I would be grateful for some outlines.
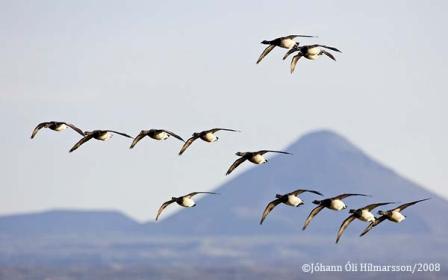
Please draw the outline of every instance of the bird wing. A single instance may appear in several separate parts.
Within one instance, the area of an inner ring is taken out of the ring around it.
[[[257,64],[259,64],[263,58],[267,56],[275,47],[275,45],[269,45],[269,46],[265,48],[263,52],[261,54],[256,63]]]
[[[280,199],[276,199],[272,201],[266,206],[266,207],[263,212],[262,217],[260,221],[260,225],[261,225],[267,216],[277,205],[281,203]]]
[[[292,153],[282,151],[268,150],[261,150],[254,153],[259,154],[261,154],[262,155],[269,152],[276,153],[286,154],[290,154]]]
[[[321,50],[321,52],[333,60],[336,61],[335,57],[329,52],[325,51],[326,50]]]
[[[386,216],[382,215],[374,221],[369,223],[369,224],[360,235],[360,237],[363,236],[369,232],[369,231],[382,222],[386,219]]]
[[[114,133],[128,138],[133,138],[133,137],[125,133],[120,132],[112,130],[106,130],[106,131]]]
[[[296,190],[291,192],[288,194],[298,196],[300,194],[304,192],[309,192],[319,195],[323,196],[323,194],[317,191],[313,190],[302,189],[298,189]]]
[[[93,133],[89,133],[76,143],[69,151],[70,153],[74,151],[80,147],[80,146],[88,141],[93,138]]]
[[[141,139],[142,139],[148,135],[148,131],[142,130],[134,139],[130,147],[131,150]]]
[[[295,47],[294,47],[290,49],[285,53],[285,54],[282,59],[284,60],[291,54],[297,51],[299,51],[299,48]]]
[[[290,66],[290,72],[291,74],[295,71],[296,65],[298,61],[302,56],[302,54],[300,53],[296,55],[292,58]]]
[[[79,128],[72,124],[68,123],[63,123],[67,126],[79,133],[80,135],[85,136],[85,133]]]
[[[214,129],[210,129],[209,132],[214,133],[221,130],[224,131],[239,132],[241,131],[237,130],[224,128],[212,128]]]
[[[176,134],[172,132],[167,130],[163,130],[164,132],[174,137],[183,142],[185,142],[185,140],[183,138]]]
[[[31,136],[31,139],[33,139],[39,130],[45,127],[46,127],[51,123],[49,122],[43,122],[39,124],[34,128],[34,129]]]
[[[431,199],[429,198],[425,198],[427,199],[423,199],[407,203],[401,205],[393,209],[392,211],[396,210],[401,211],[407,208],[408,207],[420,202],[425,201]]]
[[[343,199],[350,196],[370,196],[368,195],[363,194],[351,193],[343,193],[345,194],[341,194],[334,197],[331,199]]]
[[[395,202],[385,202],[383,203],[378,203],[370,204],[366,206],[365,206],[361,208],[369,211],[371,211],[376,208],[383,205],[393,204]]]
[[[192,197],[198,194],[218,194],[214,192],[193,192],[191,193],[190,193],[184,196],[185,197],[191,198]]]
[[[320,47],[332,50],[337,52],[341,52],[340,50],[334,47],[324,45],[320,45],[316,44],[317,45],[313,45],[310,47]]]
[[[344,232],[345,230],[349,225],[355,218],[356,217],[352,214],[344,220],[339,229],[337,235],[336,242],[337,244],[340,238]]]
[[[179,155],[182,155],[187,148],[198,138],[197,136],[193,136],[189,138],[183,145],[179,153]]]
[[[171,199],[171,200],[164,202],[159,209],[155,220],[157,221],[160,215],[165,208],[172,203],[176,201],[175,199]]]
[[[317,36],[309,35],[289,35],[282,38],[289,39],[293,39],[297,37],[311,38],[315,38]]]
[[[320,205],[316,207],[310,212],[310,213],[306,220],[305,219],[304,225],[302,229],[303,230],[305,230],[311,221],[314,217],[315,216],[323,209],[324,209],[324,206]]]
[[[229,168],[226,173],[226,175],[228,175],[241,164],[246,160],[246,157],[240,157],[240,158],[234,161],[234,162]]]

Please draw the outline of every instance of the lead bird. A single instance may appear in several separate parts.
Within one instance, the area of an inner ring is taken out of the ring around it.
[[[380,217],[375,219],[374,221],[369,224],[366,228],[360,235],[360,236],[364,236],[366,234],[372,229],[381,223],[386,220],[388,220],[395,223],[399,223],[403,221],[403,220],[407,217],[400,212],[402,211],[408,207],[416,204],[423,201],[429,200],[431,198],[425,198],[427,199],[423,199],[403,204],[393,209],[386,211],[379,210],[377,213],[381,216]]]
[[[178,197],[172,197],[171,200],[164,202],[159,209],[157,215],[155,219],[157,221],[160,215],[166,207],[175,202],[179,205],[183,207],[189,208],[197,206],[192,197],[198,194],[218,194],[214,192],[193,192],[186,195]]]
[[[72,129],[81,135],[84,136],[84,132],[80,129],[74,125],[66,122],[52,121],[48,121],[50,122],[43,122],[37,125],[34,129],[31,136],[31,139],[33,139],[39,131],[43,128],[47,128],[57,132],[65,130],[68,127]]]
[[[343,200],[341,199],[343,199],[350,196],[369,196],[365,194],[348,193],[344,193],[346,194],[341,194],[333,197],[322,200],[315,200],[311,203],[319,205],[313,209],[305,221],[302,230],[305,230],[312,220],[319,212],[325,208],[327,208],[336,211],[340,211],[347,208],[347,206]]]
[[[313,190],[302,189],[298,189],[293,191],[286,194],[280,195],[282,194],[276,194],[276,199],[268,203],[268,204],[264,210],[260,221],[260,225],[261,225],[267,216],[275,207],[281,203],[282,203],[289,206],[295,207],[299,207],[299,206],[304,204],[303,200],[298,196],[302,193],[307,192],[313,193],[319,195],[323,196],[320,192]]]
[[[159,141],[168,139],[171,136],[183,142],[185,142],[180,136],[170,131],[162,129],[152,129],[148,130],[141,130],[141,132],[136,136],[131,145],[130,148],[131,149],[142,139],[147,136],[151,138]]]
[[[238,152],[234,155],[240,156],[240,158],[238,159],[231,165],[226,173],[226,175],[228,175],[235,169],[245,161],[247,160],[255,164],[263,164],[268,162],[268,161],[263,155],[269,152],[275,153],[286,154],[291,155],[291,153],[282,151],[266,150],[259,150],[261,151],[251,152]]]
[[[230,129],[224,128],[214,128],[212,129],[193,133],[191,137],[185,142],[181,149],[178,155],[182,155],[185,151],[195,140],[200,139],[206,142],[215,142],[220,138],[215,135],[216,132],[221,131],[240,132],[239,130]]]
[[[333,60],[336,61],[335,57],[329,52],[324,49],[326,49],[333,50],[331,51],[341,52],[341,51],[334,47],[332,47],[324,45],[314,44],[315,45],[296,46],[292,48],[284,55],[283,60],[284,60],[291,54],[295,52],[299,52],[291,59],[290,69],[291,75],[294,71],[297,63],[301,57],[304,57],[310,60],[315,60],[320,56],[324,54]]]
[[[294,47],[299,45],[299,43],[294,40],[295,38],[300,37],[309,38],[313,38],[316,36],[306,35],[289,35],[287,36],[281,37],[271,40],[265,40],[260,43],[263,44],[268,45],[270,46],[266,47],[258,59],[256,63],[256,64],[260,63],[262,59],[268,55],[275,47],[279,47],[287,49],[290,49]]]
[[[132,139],[133,137],[127,134],[119,132],[112,130],[96,130],[89,132],[85,132],[85,136],[74,145],[69,151],[70,153],[74,151],[80,147],[82,145],[92,139],[94,139],[102,141],[106,141],[110,139],[113,135],[113,134],[117,134]]]
[[[393,202],[383,202],[385,203],[380,203],[370,204],[358,209],[350,209],[349,213],[352,214],[346,218],[342,223],[338,231],[336,239],[336,243],[338,243],[340,238],[344,232],[345,230],[350,224],[352,222],[356,219],[366,222],[374,222],[375,220],[375,216],[370,212],[374,209],[380,206],[395,203]]]

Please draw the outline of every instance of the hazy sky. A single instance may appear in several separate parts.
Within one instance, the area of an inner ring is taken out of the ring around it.
[[[156,210],[166,198],[192,191],[209,190],[228,179],[224,175],[237,150],[281,149],[312,129],[330,128],[342,134],[373,156],[405,176],[446,197],[448,176],[447,88],[448,42],[446,30],[448,1],[296,1],[110,1],[10,1],[0,0],[0,119],[3,135],[0,140],[2,174],[0,204],[0,214],[33,211],[52,208],[119,209],[140,220],[153,219]],[[168,128],[186,138],[194,131],[215,127],[242,129],[242,134],[220,132],[220,141],[214,144],[196,143],[181,157],[176,156],[181,143],[173,138],[162,143],[144,139],[134,150],[128,150],[129,140],[118,136],[105,143],[91,141],[72,154],[67,151],[80,138],[70,130],[60,134],[43,129],[34,141],[28,138],[36,124],[48,120],[67,120],[85,129],[114,129],[134,134],[145,128]],[[319,35],[318,39],[302,40],[302,43],[322,43],[337,47],[343,51],[334,62],[325,57],[317,61],[300,61],[294,75],[289,75],[289,63],[281,60],[284,50],[275,49],[259,66],[254,63],[264,47],[259,41],[293,33]]]

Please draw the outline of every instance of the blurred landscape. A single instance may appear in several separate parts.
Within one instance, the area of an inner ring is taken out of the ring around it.
[[[197,199],[198,207],[177,211],[158,222],[139,223],[117,211],[54,210],[38,213],[3,216],[0,220],[0,279],[274,279],[306,279],[365,279],[408,279],[409,273],[365,273],[341,272],[305,274],[300,267],[306,263],[321,263],[331,265],[343,265],[348,262],[370,262],[375,264],[406,265],[421,262],[441,263],[441,272],[420,272],[415,276],[419,279],[445,279],[448,275],[445,266],[448,262],[446,233],[448,228],[448,219],[435,219],[448,212],[447,201],[380,164],[345,138],[332,131],[322,130],[307,134],[285,149],[294,156],[273,156],[267,164],[251,168],[244,172],[235,171],[231,180],[215,189],[219,196],[204,196]],[[346,192],[367,193],[373,197],[352,197],[345,199],[349,209],[341,212],[323,210],[312,222],[306,231],[301,230],[304,220],[314,206],[311,201],[319,198],[312,194],[301,194],[305,204],[297,208],[280,205],[272,211],[262,226],[258,224],[263,208],[278,193],[285,193],[300,187],[319,190],[327,197]],[[359,234],[366,224],[355,220],[346,231],[339,244],[334,243],[338,228],[350,208],[358,208],[374,202],[393,201],[403,203],[428,197],[432,199],[408,208],[403,212],[408,218],[400,224],[385,222],[360,239]]]

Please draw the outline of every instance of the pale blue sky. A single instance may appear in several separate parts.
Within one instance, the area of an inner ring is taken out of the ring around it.
[[[194,190],[208,190],[227,180],[224,174],[236,151],[264,148],[281,149],[311,129],[330,128],[344,135],[370,154],[405,176],[446,197],[448,176],[447,89],[447,1],[208,1],[0,1],[0,104],[2,129],[0,166],[3,171],[0,201],[0,214],[31,211],[61,207],[119,209],[141,220],[152,219],[160,203],[169,197]],[[146,139],[130,152],[128,140],[117,136],[107,143],[88,143],[73,154],[67,152],[79,137],[70,131],[58,134],[43,130],[33,142],[29,138],[34,125],[45,120],[68,120],[85,129],[110,128],[135,134],[142,128],[161,127],[173,130],[186,138],[194,131],[219,126],[241,129],[242,134],[220,133],[220,142],[212,144],[196,143],[183,157],[178,157],[179,141],[171,139],[162,143]],[[303,40],[302,43],[322,43],[338,47],[343,51],[334,62],[324,57],[317,61],[300,61],[294,75],[289,75],[289,63],[281,60],[283,51],[276,49],[258,66],[255,62],[264,47],[259,41],[293,33],[320,35],[318,39]]]

